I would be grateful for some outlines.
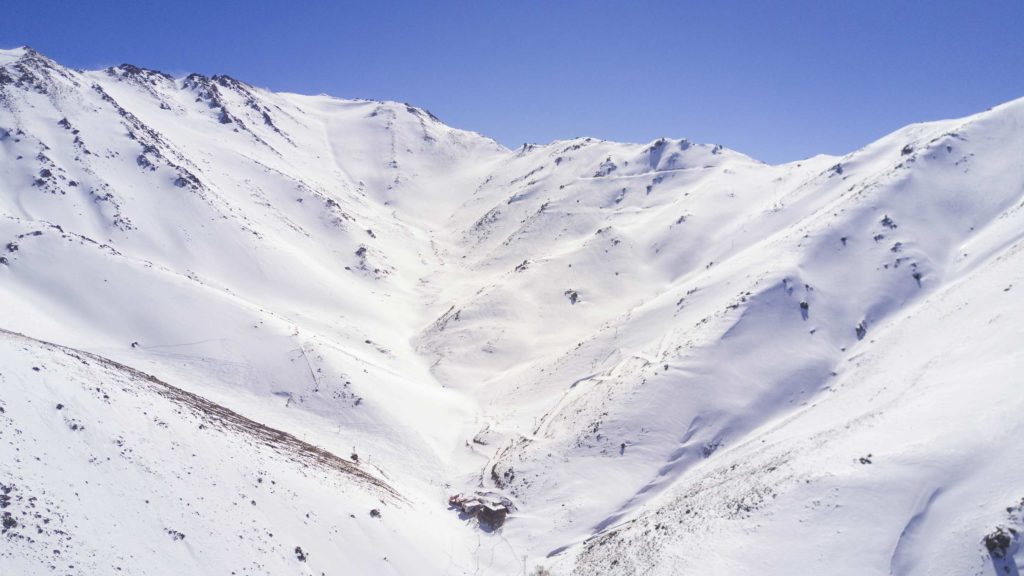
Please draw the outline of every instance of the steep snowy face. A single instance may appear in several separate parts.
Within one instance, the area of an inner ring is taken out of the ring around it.
[[[846,374],[874,345],[875,335],[907,321],[908,314],[1002,258],[1019,259],[1020,211],[1024,193],[1024,136],[1020,129],[1024,103],[1017,101],[971,118],[911,126],[844,158],[817,158],[794,165],[768,167],[738,158],[673,170],[650,166],[636,174],[558,174],[561,163],[532,174],[533,184],[509,183],[511,195],[470,227],[465,241],[479,252],[470,265],[496,274],[488,289],[464,294],[425,341],[459,382],[485,382],[480,400],[495,417],[487,423],[486,435],[503,439],[483,474],[535,513],[505,528],[506,535],[528,541],[538,534],[558,534],[562,542],[547,541],[565,568],[582,541],[588,546],[580,573],[636,573],[656,563],[666,574],[742,565],[735,533],[744,533],[774,511],[767,509],[748,523],[750,512],[793,483],[835,473],[810,458],[782,467],[784,453],[762,467],[730,468],[752,453],[728,450],[743,443],[756,453],[766,430],[801,413],[823,397],[839,396],[822,418],[830,423],[873,417],[885,407],[844,413],[860,377],[883,389],[895,385],[880,372]],[[924,485],[957,491],[988,476],[953,458],[941,470],[910,476],[903,511],[892,507],[886,539],[895,546]],[[908,563],[896,572],[923,570],[926,565],[975,566],[984,527],[978,517],[959,537],[900,545],[930,560]],[[678,505],[670,521],[697,533],[722,534],[721,546],[684,538],[659,517],[668,501],[727,478],[735,483],[704,515],[712,517],[688,523],[687,506]],[[961,322],[948,325],[950,340],[932,349],[919,344],[933,329],[917,328],[892,341],[893,357],[920,366],[953,351]],[[983,291],[958,293],[981,309],[984,293],[1002,294],[1020,263],[989,275]],[[1017,407],[1019,352],[990,386]],[[846,565],[852,574],[878,564],[892,550],[874,541],[873,557],[850,558]],[[785,541],[806,518],[781,517],[769,547]],[[777,572],[801,571],[831,545],[819,542],[802,564],[779,558]],[[874,500],[830,496],[836,504],[881,514]],[[1012,493],[990,502],[988,523],[997,524]],[[587,540],[617,527],[621,545],[596,548],[610,540]],[[1019,329],[1011,322],[991,329],[1018,343]],[[1012,419],[1000,422],[999,434],[1007,440],[1020,430]],[[847,516],[843,531],[868,530],[871,523]],[[535,409],[514,414],[501,409],[526,399]],[[977,413],[958,412],[963,427],[977,426]],[[488,356],[495,357],[501,372],[480,372]],[[626,150],[618,150],[619,165],[638,163]],[[565,191],[585,182],[587,196],[575,197]],[[639,549],[633,562],[623,564],[623,549]],[[698,562],[689,545],[712,550]],[[533,303],[529,315],[516,306],[526,297]],[[946,314],[936,305],[918,316]],[[971,356],[955,355],[965,370]],[[894,426],[892,442],[907,434]],[[808,539],[803,534],[778,550]],[[973,399],[971,385],[958,392]]]
[[[420,359],[401,354],[421,318],[417,281],[437,263],[423,220],[444,215],[471,176],[450,169],[455,156],[484,167],[504,152],[491,140],[445,127],[423,111],[405,105],[271,94],[224,76],[175,78],[127,65],[96,72],[72,72],[29,50],[22,57],[3,68],[3,207],[8,240],[6,297],[24,304],[13,307],[9,327],[118,356],[117,350],[172,371],[186,365],[222,384],[224,394],[295,396],[314,412],[336,416],[370,394],[392,394],[377,384],[359,391],[363,362],[374,364],[401,383],[424,372]],[[346,370],[317,366],[337,354],[361,358]],[[413,386],[410,395],[433,394],[421,386]],[[320,352],[319,338],[335,352]],[[331,375],[314,382],[318,368]],[[439,417],[445,411],[429,410],[425,418]]]
[[[379,466],[402,491],[407,501],[416,502],[418,490],[433,490],[427,499],[433,506],[462,423],[472,419],[472,403],[443,391],[408,344],[425,320],[418,281],[439,264],[427,224],[457,202],[465,180],[506,152],[492,140],[446,127],[420,110],[401,104],[271,94],[223,76],[177,78],[127,65],[96,72],[69,71],[31,50],[0,68],[0,185],[4,328],[96,353],[158,377],[264,423],[290,431],[343,456],[362,453],[364,466]],[[465,172],[450,170],[455,155],[474,165]]]
[[[79,565],[97,572],[164,573],[168,566],[258,574],[358,566],[361,573],[518,574],[539,564],[557,573],[872,573],[917,574],[955,565],[959,574],[1016,568],[1024,455],[1018,446],[1024,310],[1015,295],[1024,271],[1024,99],[967,118],[910,126],[848,155],[769,166],[726,148],[672,139],[629,145],[586,138],[507,149],[480,135],[450,128],[422,109],[403,104],[272,93],[226,76],[176,78],[127,64],[100,71],[74,72],[24,47],[0,52],[0,350],[3,486],[12,496],[0,565],[30,572],[58,548],[54,566]],[[478,490],[501,493],[516,509],[498,530],[444,508],[449,494]],[[35,531],[29,498],[43,497],[61,527]],[[134,550],[107,551],[104,534]],[[252,527],[230,534],[222,524]]]

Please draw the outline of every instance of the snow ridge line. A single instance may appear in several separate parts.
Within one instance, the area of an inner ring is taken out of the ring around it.
[[[315,466],[353,476],[362,483],[371,487],[397,502],[409,502],[400,493],[383,480],[364,471],[352,462],[342,458],[329,451],[301,440],[293,435],[252,420],[203,397],[181,389],[137,369],[96,354],[31,337],[24,334],[0,328],[0,333],[8,337],[31,341],[53,350],[61,352],[86,364],[91,360],[103,366],[126,373],[136,381],[142,381],[160,396],[191,409],[203,418],[225,431],[230,431],[249,436],[286,457],[305,466]]]

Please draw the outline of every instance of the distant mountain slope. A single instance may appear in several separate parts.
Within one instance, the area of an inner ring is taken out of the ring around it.
[[[0,337],[3,434],[0,475],[11,488],[9,544],[0,563],[30,574],[56,546],[55,571],[160,573],[182,565],[197,573],[338,573],[521,574],[539,564],[558,574],[799,573],[987,573],[1017,570],[1022,497],[1019,442],[1024,333],[1018,294],[1024,271],[1024,99],[963,119],[912,125],[845,156],[770,166],[723,147],[672,139],[632,145],[582,138],[509,150],[478,134],[450,128],[422,109],[404,104],[273,93],[226,76],[176,78],[127,64],[99,71],[73,71],[26,47],[0,53]],[[491,532],[445,508],[449,494],[493,490],[515,502],[505,526]],[[63,526],[27,540],[27,497],[45,494]],[[260,469],[285,486],[264,510]],[[153,451],[145,459],[125,460],[118,440]],[[29,461],[22,454],[46,450],[62,456]],[[271,525],[264,535],[223,527]],[[125,502],[127,494],[152,494],[151,503]],[[277,429],[298,452],[275,447]],[[312,465],[309,454],[324,454],[331,466]]]

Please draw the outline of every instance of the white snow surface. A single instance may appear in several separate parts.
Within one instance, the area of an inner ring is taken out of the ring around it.
[[[274,93],[225,76],[180,78],[128,65],[76,72],[24,47],[0,55],[0,574],[652,574],[1016,574],[1024,560],[1024,297],[1024,98],[966,118],[911,125],[843,157],[821,156],[773,167],[719,146],[669,139],[634,145],[582,138],[510,150],[479,134],[451,128],[409,104]],[[447,508],[448,495],[496,491],[516,504],[505,525],[491,531]]]

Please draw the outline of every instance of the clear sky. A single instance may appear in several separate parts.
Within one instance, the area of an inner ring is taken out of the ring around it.
[[[0,47],[31,46],[62,63],[77,68],[95,68],[127,62],[180,75],[189,72],[224,73],[273,90],[404,101],[427,108],[450,125],[483,133],[509,146],[580,136],[642,142],[665,136],[722,144],[771,163],[798,159],[821,152],[844,154],[910,122],[966,115],[1024,95],[1024,0],[858,0],[494,1],[322,1],[110,0],[5,0],[0,7]]]

